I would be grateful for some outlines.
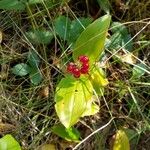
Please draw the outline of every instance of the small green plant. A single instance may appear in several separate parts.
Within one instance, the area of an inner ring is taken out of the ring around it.
[[[24,76],[29,75],[31,83],[35,85],[37,85],[42,81],[42,77],[43,78],[40,70],[39,67],[40,60],[37,54],[37,53],[32,50],[30,52],[29,50],[27,61],[27,63],[22,63],[15,65],[12,69],[12,73],[16,75],[17,76],[23,77]]]
[[[77,19],[71,20],[67,17],[64,16],[60,16],[56,18],[54,22],[55,31],[58,36],[62,39],[66,41],[67,41],[68,46],[70,44],[74,44],[78,38],[79,36],[84,30],[92,21],[92,19],[90,18],[84,18],[82,17]]]
[[[2,138],[0,140],[0,150],[21,150],[21,148],[19,144],[12,136],[13,135],[8,134],[6,135]]]
[[[31,43],[34,44],[38,45],[41,44],[45,44],[46,45],[50,43],[53,38],[53,34],[49,31],[45,29],[36,29],[26,32],[26,36]]]
[[[137,1],[122,1],[98,0],[94,1],[90,0],[83,1],[57,0],[0,0],[1,19],[0,26],[0,109],[1,111],[0,134],[5,135],[0,141],[0,150],[41,149],[48,149],[52,150],[59,149],[67,149],[74,146],[75,142],[80,142],[72,149],[77,149],[83,142],[86,150],[86,141],[93,136],[87,149],[111,149],[115,150],[144,149],[148,149],[148,134],[150,130],[149,121],[150,116],[149,89],[150,81],[149,76],[150,72],[148,58],[149,56],[148,47],[150,43],[147,32],[149,23],[147,10],[148,1],[144,3]],[[66,142],[57,137],[53,138],[52,132],[63,139],[74,142]],[[106,13],[106,15],[96,20],[102,13]],[[110,27],[110,13],[113,17]],[[108,123],[104,124],[110,117],[111,119]],[[13,132],[13,136],[6,134]],[[81,141],[81,136],[86,138]],[[140,10],[135,14],[137,8]],[[91,135],[87,135],[91,130]],[[105,70],[100,67],[104,66]],[[53,111],[54,107],[57,112]],[[140,144],[145,142],[145,145]],[[80,135],[80,128],[82,131]],[[31,131],[27,133],[24,131]],[[21,141],[19,143],[15,140]]]
[[[102,91],[103,87],[109,83],[105,77],[104,73],[101,68],[97,67],[97,63],[104,49],[104,45],[107,33],[111,18],[110,15],[105,15],[92,23],[83,31],[76,41],[73,48],[73,58],[74,62],[70,62],[67,67],[65,78],[61,79],[61,80],[57,86],[55,96],[55,108],[60,121],[64,127],[65,132],[63,132],[63,136],[60,135],[61,133],[58,135],[64,138],[64,134],[69,131],[69,135],[72,135],[69,140],[73,140],[73,136],[75,132],[71,134],[74,128],[73,127],[79,120],[81,117],[93,115],[99,111],[99,107],[96,103],[96,99],[94,98],[95,92],[98,96]],[[54,133],[58,134],[57,128],[59,131],[61,126],[57,125],[52,128]],[[68,134],[66,134],[67,137],[64,139],[68,139],[68,138]],[[74,140],[77,141],[77,139]]]
[[[106,44],[106,48],[110,49],[109,50],[114,52],[115,51],[118,49],[124,47],[122,48],[129,52],[132,52],[133,50],[133,41],[131,40],[131,36],[129,32],[128,31],[126,26],[119,22],[113,22],[111,25],[111,30],[112,34],[110,38],[108,39],[107,40]]]

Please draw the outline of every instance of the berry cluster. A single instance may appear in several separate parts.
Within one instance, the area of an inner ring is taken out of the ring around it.
[[[81,74],[87,74],[89,70],[89,58],[87,56],[83,55],[81,55],[81,57],[80,55],[78,59],[81,65],[79,68],[79,66],[72,62],[69,63],[67,67],[67,72],[73,74],[75,78],[79,78]]]

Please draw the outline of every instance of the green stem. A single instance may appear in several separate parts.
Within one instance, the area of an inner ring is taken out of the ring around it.
[[[30,19],[33,29],[36,29],[37,25],[35,18],[34,18],[31,10],[28,3],[27,5],[26,3],[27,12],[28,16],[32,18]]]

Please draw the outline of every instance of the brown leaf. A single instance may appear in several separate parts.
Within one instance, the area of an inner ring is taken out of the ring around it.
[[[0,134],[4,134],[9,133],[14,131],[16,127],[13,125],[5,123],[0,123]]]
[[[49,94],[49,87],[47,86],[45,87],[40,91],[40,95],[41,97],[48,98]]]
[[[42,145],[37,149],[35,150],[56,150],[56,148],[54,144],[45,144],[43,145]]]

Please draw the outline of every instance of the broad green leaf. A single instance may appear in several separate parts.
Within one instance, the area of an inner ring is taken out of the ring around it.
[[[96,65],[95,67],[91,69],[90,74],[90,80],[92,84],[94,89],[98,95],[99,95],[103,94],[100,92],[103,92],[103,87],[107,85],[109,83],[105,76],[104,77],[104,73],[102,69],[97,67]]]
[[[86,109],[82,115],[82,117],[87,116],[93,115],[99,112],[99,106],[98,105],[94,103],[94,98],[93,96],[91,101],[90,99],[87,103]]]
[[[41,73],[39,69],[37,68],[31,68],[31,71],[29,75],[30,77],[31,83],[35,84],[33,85],[38,85],[42,80],[43,78]]]
[[[132,51],[133,43],[134,42],[130,41],[127,45],[126,43],[130,40],[131,40],[131,35],[129,34],[127,29],[126,26],[121,23],[117,22],[113,22],[111,26],[111,30],[113,34],[110,39],[111,42],[109,44],[109,49],[115,50],[120,48],[122,47],[127,50],[130,51]]]
[[[100,56],[104,49],[104,45],[107,33],[111,18],[110,15],[106,15],[98,19],[88,26],[81,34],[77,40],[74,47],[73,52],[73,57],[74,61],[78,61],[77,60],[80,55],[85,55],[89,57],[90,61],[91,64],[99,59]]]
[[[49,44],[53,38],[53,35],[50,31],[42,29],[43,30],[34,30],[26,32],[26,35],[30,42],[34,44]]]
[[[147,67],[143,64],[141,63],[139,64],[137,64],[137,65],[133,67],[132,74],[131,80],[132,79],[138,79],[145,74],[145,71]]]
[[[103,11],[104,10],[106,13],[110,13],[110,5],[109,0],[97,0],[99,5]]]
[[[24,10],[26,6],[25,4],[26,0],[24,2],[20,0],[1,0],[0,3],[0,9],[9,10],[17,10],[15,11],[20,10]]]
[[[72,126],[76,123],[77,123],[82,114],[85,110],[86,109],[87,101],[91,99],[92,95],[92,86],[90,82],[87,78],[82,78],[82,77],[78,80],[71,76],[67,76],[67,77],[62,79],[58,85],[56,89],[55,99],[56,105],[55,103],[55,108],[58,116],[61,122],[66,128],[70,128]]]
[[[72,127],[68,129],[67,129],[61,124],[59,124],[52,127],[52,132],[56,134],[60,137],[64,139],[69,141],[73,141],[78,142],[80,137],[80,134],[78,130]]]
[[[69,44],[72,43],[74,43],[82,32],[92,21],[92,19],[90,18],[79,18],[77,19],[72,21],[71,24],[70,28],[69,39],[67,40]]]
[[[21,150],[21,148],[19,144],[12,136],[8,134],[9,135],[6,135],[2,138],[0,140],[0,150]]]
[[[28,54],[28,62],[30,65],[30,66],[38,68],[37,67],[39,66],[40,60],[39,56],[36,54],[38,53],[32,50],[30,50]]]
[[[12,69],[13,74],[20,76],[24,76],[28,74],[29,72],[30,74],[30,68],[27,64],[23,63],[22,63],[15,65]]]
[[[59,36],[60,37],[64,40],[65,40],[69,39],[69,35],[70,29],[71,21],[68,17],[62,16],[58,16],[60,17],[56,18],[55,23],[54,21],[55,31]]]
[[[129,140],[126,134],[123,130],[119,130],[116,132],[115,139],[113,145],[113,150],[130,150],[130,147]]]

